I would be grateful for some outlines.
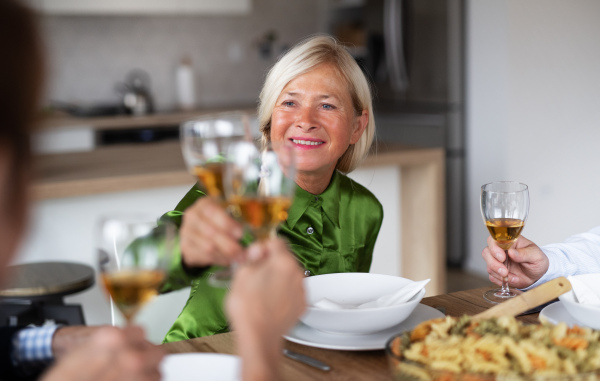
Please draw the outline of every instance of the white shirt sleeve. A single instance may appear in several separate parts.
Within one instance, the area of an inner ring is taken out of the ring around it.
[[[557,277],[564,276],[592,273],[600,273],[600,225],[589,231],[569,237],[564,243],[559,243],[542,246],[541,250],[545,253],[549,260],[549,267],[546,273],[536,282],[523,290],[528,290]]]

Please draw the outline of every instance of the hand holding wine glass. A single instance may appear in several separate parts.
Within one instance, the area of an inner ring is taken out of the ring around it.
[[[515,243],[508,251],[508,255],[511,261],[510,276],[510,284],[512,287],[525,288],[530,286],[541,278],[547,271],[549,267],[549,261],[547,257],[538,245],[521,235],[515,242]],[[490,281],[500,286],[503,279],[508,275],[507,270],[504,264],[506,258],[506,254],[491,237],[488,237],[488,245],[482,252],[482,256],[486,263]]]
[[[507,271],[507,275],[502,280],[502,285],[500,289],[491,290],[484,293],[484,298],[490,302],[495,303],[499,303],[518,294],[513,291],[509,288],[510,259],[508,255],[508,251],[514,244],[520,235],[522,231],[528,215],[529,205],[529,198],[528,187],[524,184],[513,182],[493,182],[482,186],[481,191],[481,211],[484,222],[492,238],[505,252],[505,264]]]
[[[122,313],[129,326],[140,308],[158,294],[160,288],[164,282],[173,251],[175,239],[175,227],[170,223],[166,222],[157,227],[155,222],[150,216],[136,215],[115,215],[102,218],[98,226],[98,260],[101,278],[106,290],[114,303]]]

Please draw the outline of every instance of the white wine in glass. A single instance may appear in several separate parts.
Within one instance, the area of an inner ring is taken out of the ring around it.
[[[518,182],[502,181],[486,184],[481,187],[481,211],[484,222],[491,236],[496,242],[505,252],[506,258],[504,263],[509,273],[511,262],[508,255],[508,251],[514,244],[520,235],[523,229],[528,216],[529,206],[529,194],[527,185]],[[500,303],[517,295],[517,292],[509,288],[508,275],[503,278],[501,288],[490,290],[484,293],[484,298],[491,303]]]
[[[183,157],[190,173],[199,180],[199,186],[209,195],[224,205],[223,174],[228,145],[249,138],[250,132],[248,118],[244,113],[235,112],[209,115],[185,122],[180,126],[180,138]]]
[[[149,216],[123,215],[106,216],[100,220],[97,230],[98,250],[98,263],[102,282],[111,299],[124,316],[128,325],[132,323],[134,317],[141,308],[157,294],[164,282],[175,244],[175,228],[169,221],[157,226],[156,221]]]
[[[264,240],[271,236],[275,236],[278,225],[287,218],[295,190],[295,158],[293,148],[283,143],[270,143],[267,147],[261,148],[254,143],[248,142],[235,143],[229,147],[224,183],[226,197],[238,217],[252,233],[257,240]]]
[[[205,191],[207,195],[215,200],[225,209],[230,210],[224,195],[223,176],[225,168],[227,151],[230,144],[251,139],[249,119],[246,114],[239,112],[228,112],[208,115],[192,120],[183,123],[180,128],[180,138],[183,157],[190,173],[198,179],[199,187]],[[231,267],[226,267],[213,273],[209,280],[210,284],[216,287],[226,287],[231,279],[232,271]]]

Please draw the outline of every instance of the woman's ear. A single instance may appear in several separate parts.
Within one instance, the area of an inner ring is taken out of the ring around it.
[[[369,115],[368,110],[362,110],[362,114],[356,117],[355,122],[354,130],[351,135],[350,144],[356,144],[361,137],[368,123],[369,119]]]

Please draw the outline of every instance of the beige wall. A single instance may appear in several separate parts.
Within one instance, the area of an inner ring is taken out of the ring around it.
[[[44,31],[50,57],[49,98],[54,100],[86,102],[110,101],[117,99],[115,84],[124,80],[127,73],[134,68],[142,68],[151,75],[153,93],[159,109],[169,109],[175,102],[175,69],[183,54],[190,54],[196,71],[196,94],[201,107],[225,104],[247,104],[255,102],[267,69],[286,45],[290,45],[304,37],[317,32],[321,21],[319,14],[319,0],[306,0],[294,2],[275,0],[252,0],[252,13],[243,16],[43,16]],[[268,30],[275,30],[279,38],[275,42],[273,56],[264,60],[258,53],[257,43]]]
[[[595,0],[553,1],[543,0],[469,0],[467,71],[468,101],[468,215],[470,219],[468,231],[469,253],[468,268],[485,274],[485,267],[480,256],[487,234],[482,225],[478,201],[480,184],[490,181],[504,179],[522,181],[530,186],[531,203],[530,216],[523,234],[539,244],[559,242],[569,236],[600,224],[600,198],[597,193],[600,188],[600,44],[600,2]]]

